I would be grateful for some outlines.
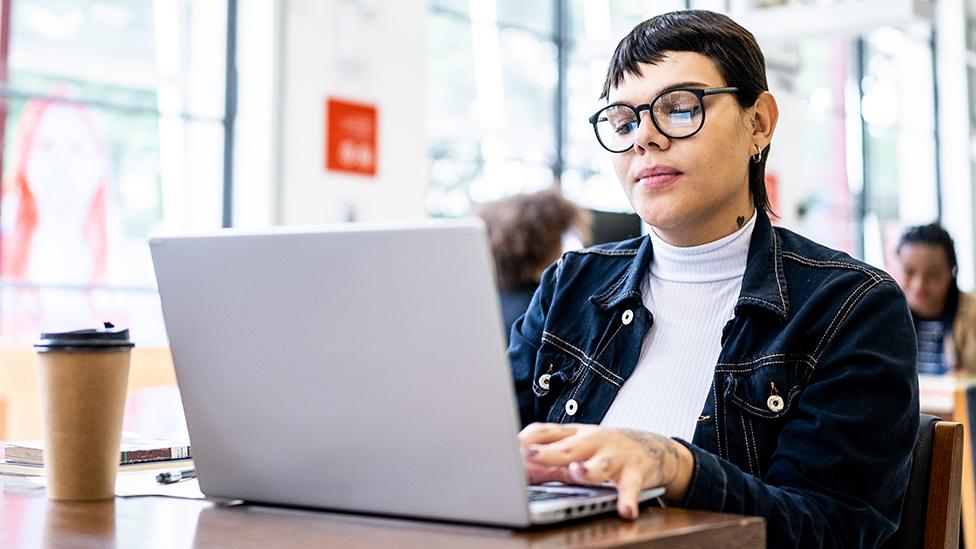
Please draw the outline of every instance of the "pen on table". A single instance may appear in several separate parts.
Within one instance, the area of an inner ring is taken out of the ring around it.
[[[173,471],[169,471],[157,474],[156,477],[157,482],[161,484],[171,484],[179,481],[196,477],[195,469],[185,469],[187,470]]]

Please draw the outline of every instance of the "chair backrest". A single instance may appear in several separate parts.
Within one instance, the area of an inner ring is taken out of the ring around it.
[[[965,381],[957,385],[953,415],[953,419],[962,423],[964,431],[962,487],[961,507],[962,512],[960,545],[964,547],[976,548],[976,469],[973,458],[974,452],[974,435],[976,427],[976,384],[971,381]]]
[[[882,546],[887,549],[948,548],[959,548],[959,532],[963,437],[963,428],[960,423],[943,421],[934,416],[922,414],[905,498],[898,530]]]

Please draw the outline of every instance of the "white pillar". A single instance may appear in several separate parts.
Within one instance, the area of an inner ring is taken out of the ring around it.
[[[966,16],[964,3],[953,0],[936,3],[936,42],[937,60],[936,75],[938,86],[940,149],[937,157],[941,167],[941,188],[942,222],[954,239],[959,263],[959,285],[965,290],[971,290],[976,284],[976,273],[974,267],[976,225],[973,220],[974,204],[972,161],[970,95],[973,91],[969,90],[966,41]]]

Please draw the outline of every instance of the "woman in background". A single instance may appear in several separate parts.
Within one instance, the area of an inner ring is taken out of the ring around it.
[[[976,295],[959,290],[957,282],[958,267],[953,239],[941,225],[934,223],[907,228],[901,236],[896,251],[900,269],[900,282],[906,294],[914,322],[918,346],[918,373],[932,374],[963,373],[970,375],[976,374]]]

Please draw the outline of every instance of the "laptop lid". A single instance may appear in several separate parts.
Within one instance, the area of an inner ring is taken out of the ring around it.
[[[345,225],[316,229],[279,228],[260,233],[225,231],[210,235],[159,237],[150,240],[161,301],[202,491],[209,496],[282,504],[518,526],[529,524],[525,476],[516,440],[519,427],[490,258],[482,223],[475,219],[395,227]]]

